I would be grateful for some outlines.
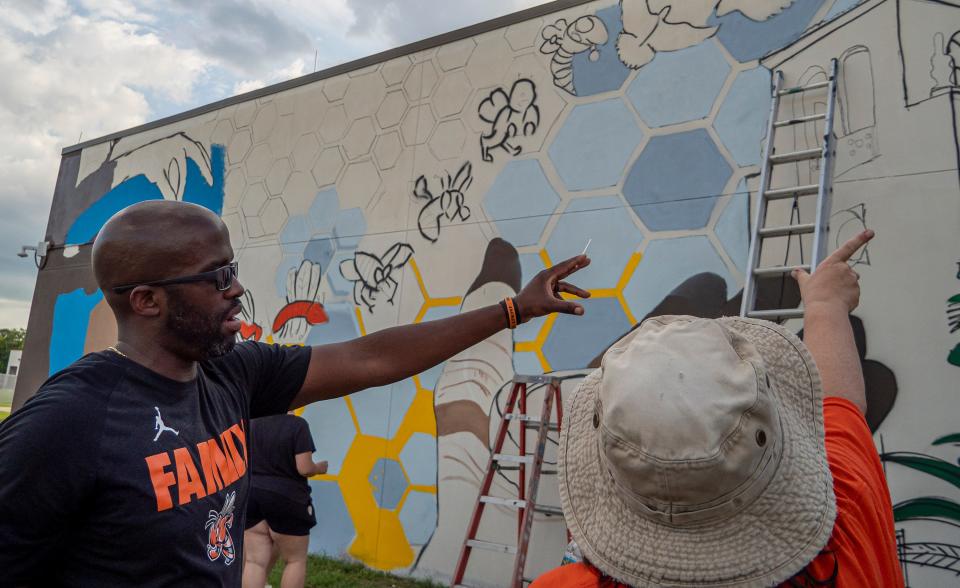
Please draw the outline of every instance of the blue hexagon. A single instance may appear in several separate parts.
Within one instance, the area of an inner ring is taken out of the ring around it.
[[[539,162],[535,159],[528,160],[515,160],[506,164],[485,196],[484,205],[488,214],[494,221],[502,237],[515,246],[533,245],[537,243],[547,222],[559,203],[559,197],[547,180]]]
[[[752,20],[739,11],[734,11],[718,18],[715,13],[707,20],[710,26],[719,26],[717,37],[735,59],[744,62],[759,58],[771,51],[788,45],[801,36],[825,0],[793,1],[790,6],[763,21]]]
[[[362,211],[358,208],[352,208],[338,212],[333,232],[337,243],[338,248],[356,248],[366,231],[366,223]]]
[[[724,145],[739,165],[746,166],[760,163],[762,156],[762,149],[769,113],[771,73],[763,66],[739,73],[722,104],[713,125]]]
[[[399,513],[399,518],[407,539],[412,546],[425,545],[430,539],[437,526],[438,514],[437,495],[412,491],[408,495]]]
[[[742,274],[745,270],[748,255],[750,235],[749,227],[750,209],[750,199],[745,180],[741,180],[737,187],[736,192],[727,204],[716,224],[714,231],[730,258]]]
[[[328,461],[328,473],[335,475],[340,471],[343,460],[353,441],[356,432],[350,412],[342,397],[310,404],[305,408],[301,416],[308,422],[314,443],[318,450],[317,456]]]
[[[708,115],[717,96],[731,68],[712,39],[679,51],[657,53],[653,60],[639,70],[637,76],[627,89],[627,95],[644,121],[651,127],[659,127],[704,118]]]
[[[328,317],[328,322],[316,325],[312,327],[306,339],[306,345],[319,345],[343,342],[358,338],[360,334],[352,304],[343,302],[339,303],[326,304],[324,308]]]
[[[339,200],[337,192],[334,187],[318,192],[310,208],[309,213],[310,220],[313,228],[312,233],[329,233],[333,228],[339,208]]]
[[[280,234],[279,240],[284,253],[301,253],[304,246],[310,238],[312,231],[311,221],[308,215],[296,215],[289,218],[284,228]]]
[[[629,109],[619,98],[601,102],[575,106],[549,149],[549,154],[561,178],[570,190],[584,190],[604,188],[617,185],[630,158],[643,137],[640,129]]]
[[[608,33],[608,42],[597,47],[598,51],[595,57],[590,50],[575,54],[572,61],[573,80],[576,96],[589,96],[619,89],[630,74],[630,69],[625,66],[619,58],[616,46],[617,40],[622,30],[622,12],[619,4],[597,11],[596,15],[604,24]]]
[[[542,259],[538,254],[520,254],[519,259],[521,267],[522,279],[522,284],[526,284],[539,272],[546,268]],[[514,341],[531,341],[535,340],[547,318],[545,317],[539,317],[528,321],[518,326],[514,332]]]
[[[417,390],[411,378],[386,386],[366,389],[350,395],[362,434],[389,439],[394,436],[413,400]]]
[[[592,359],[627,332],[632,326],[617,298],[598,298],[582,301],[585,311],[584,317],[563,314],[559,315],[543,347],[543,351],[552,369],[559,370],[586,368]]]
[[[306,245],[303,250],[303,258],[311,261],[320,265],[322,272],[327,272],[331,267],[331,261],[335,251],[334,242],[334,238],[327,235],[315,235]]]
[[[349,546],[356,534],[354,524],[345,505],[339,485],[335,482],[326,481],[310,480],[312,499],[317,522],[310,532],[309,552],[314,553],[320,553],[333,557],[344,557]]]
[[[668,230],[697,229],[706,226],[718,195],[722,194],[724,186],[732,174],[730,166],[722,156],[705,130],[698,129],[686,132],[654,137],[648,143],[628,174],[623,191],[628,202],[647,227],[655,231]]]
[[[413,433],[401,451],[400,456],[402,464],[411,484],[421,486],[433,486],[437,484],[437,438],[424,433]]]
[[[520,375],[540,375],[544,373],[539,357],[534,352],[515,352],[513,355],[513,361],[515,374]]]
[[[353,293],[354,289],[354,283],[344,278],[339,270],[341,262],[353,258],[355,254],[351,251],[337,251],[334,255],[330,262],[330,271],[326,271],[325,274],[334,293],[341,296]]]
[[[711,272],[725,279],[728,293],[736,292],[739,287],[727,269],[716,250],[706,236],[693,236],[677,238],[656,240],[649,243],[644,252],[644,256],[624,290],[624,295],[635,318],[639,321],[652,310],[673,290],[685,280],[694,275],[705,272]]]
[[[388,458],[380,458],[374,465],[369,475],[368,479],[373,488],[374,497],[381,509],[393,510],[399,503],[408,485],[406,476],[400,464],[395,460]]]
[[[614,288],[631,255],[643,241],[643,236],[629,216],[625,214],[623,201],[617,195],[576,199],[570,203],[552,231],[546,246],[550,259],[557,263],[581,253],[585,245],[590,242],[588,253],[592,260],[591,264],[570,277],[572,282],[585,289]]]

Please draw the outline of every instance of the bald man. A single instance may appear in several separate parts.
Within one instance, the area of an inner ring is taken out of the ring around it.
[[[217,215],[202,207],[177,201],[150,201],[121,210],[105,224],[92,247],[95,277],[118,321],[118,339],[114,347],[88,355],[51,377],[22,408],[0,425],[0,585],[211,586],[240,585],[244,522],[249,486],[248,441],[249,420],[411,377],[478,343],[513,323],[507,307],[515,302],[522,322],[554,312],[583,315],[582,305],[560,298],[561,291],[585,298],[590,294],[562,280],[590,262],[583,254],[541,272],[514,299],[436,321],[387,329],[349,342],[305,348],[236,342],[242,293],[227,228]]]

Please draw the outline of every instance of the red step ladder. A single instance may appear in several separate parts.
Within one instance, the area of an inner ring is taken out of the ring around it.
[[[544,472],[542,468],[548,431],[559,431],[562,419],[562,403],[560,393],[562,379],[554,376],[516,376],[499,427],[483,481],[450,586],[457,588],[467,588],[462,582],[472,550],[479,549],[516,556],[510,586],[514,588],[521,588],[526,579],[522,576],[535,512],[555,516],[562,516],[562,510],[555,506],[541,506],[536,503],[541,474],[553,474],[557,472]],[[482,515],[487,504],[511,507],[518,509],[518,538],[516,546],[480,540],[476,538]],[[518,471],[518,498],[497,497],[488,495],[497,470]],[[530,383],[539,387],[546,386],[540,418],[526,415],[528,389]],[[511,421],[518,421],[520,429],[519,442],[519,455],[501,454]],[[533,453],[526,453],[526,434],[528,429],[537,429],[537,441]],[[531,466],[529,489],[526,484],[526,469]],[[556,422],[549,421],[555,405],[557,416]],[[518,405],[519,412],[513,412]]]

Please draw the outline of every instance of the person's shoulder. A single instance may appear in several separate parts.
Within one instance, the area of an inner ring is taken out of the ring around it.
[[[531,584],[531,588],[599,588],[602,576],[596,568],[585,562],[578,562],[561,566],[542,574]]]
[[[49,402],[54,400],[61,404],[72,405],[79,403],[87,405],[92,402],[106,402],[119,382],[124,378],[126,370],[117,358],[111,356],[110,352],[95,352],[86,355],[47,379],[28,402],[41,400]]]

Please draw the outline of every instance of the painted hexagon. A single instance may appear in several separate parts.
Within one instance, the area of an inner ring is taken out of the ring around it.
[[[309,552],[314,553],[322,553],[332,557],[344,557],[347,549],[356,535],[356,530],[349,512],[346,507],[339,485],[335,482],[329,481],[310,480],[311,492],[317,523],[310,531]]]
[[[329,271],[331,267],[331,261],[335,250],[333,237],[328,236],[318,235],[308,241],[303,249],[302,258],[320,265],[321,271]]]
[[[278,116],[276,106],[271,102],[267,102],[257,113],[252,125],[253,137],[255,144],[267,139],[271,134],[277,122]]]
[[[750,199],[745,180],[741,180],[737,187],[736,192],[727,204],[716,223],[714,231],[730,258],[742,274],[745,270],[748,255],[750,236],[749,225],[750,209]]]
[[[251,133],[247,130],[242,130],[233,134],[230,140],[227,150],[228,159],[231,165],[239,163],[244,160],[252,144]]]
[[[309,171],[294,171],[286,183],[282,195],[291,215],[298,214],[306,214],[317,188],[315,180]]]
[[[540,375],[544,373],[544,369],[537,354],[532,352],[514,352],[513,357],[514,370],[516,375]]]
[[[730,166],[722,156],[705,130],[697,129],[688,132],[652,137],[628,173],[623,189],[624,195],[634,211],[649,229],[657,231],[702,228],[707,224],[717,197],[732,174]]]
[[[300,136],[294,146],[292,156],[294,163],[294,169],[302,171],[309,171],[313,165],[320,150],[320,145],[318,140],[313,133],[309,133]]]
[[[344,107],[339,105],[329,109],[325,115],[319,129],[320,134],[324,141],[330,143],[334,142],[342,138],[347,128],[348,121]]]
[[[334,102],[343,98],[347,90],[350,80],[347,76],[337,76],[332,78],[329,78],[323,82],[322,91],[324,95],[330,102]]]
[[[353,303],[328,303],[324,307],[328,317],[328,322],[314,327],[308,335],[305,343],[310,346],[344,342],[357,338],[360,334],[354,311]],[[347,419],[352,422],[351,416],[347,415]]]
[[[213,144],[228,145],[230,140],[234,134],[234,129],[231,120],[221,120],[216,125],[210,137],[210,143]]]
[[[230,237],[231,244],[235,250],[239,250],[243,248],[246,240],[243,228],[244,224],[239,213],[229,213],[222,216],[223,221],[228,230]]]
[[[476,43],[473,38],[467,38],[456,42],[444,45],[440,47],[437,53],[437,61],[443,71],[449,71],[465,66],[476,47]]]
[[[309,217],[305,215],[296,215],[290,217],[279,237],[280,244],[285,254],[297,254],[303,252],[304,247],[309,240],[313,232]]]
[[[338,184],[338,193],[342,196],[344,206],[365,208],[376,193],[380,185],[380,178],[379,173],[372,161],[366,160],[350,164]]]
[[[762,66],[739,73],[727,94],[713,124],[721,141],[739,165],[746,166],[760,163],[769,109],[771,72]]]
[[[387,94],[381,104],[377,112],[376,117],[379,124],[382,128],[389,128],[398,124],[402,120],[407,108],[407,101],[402,91],[397,90]]]
[[[431,61],[427,61],[415,64],[406,77],[403,84],[404,91],[408,99],[412,102],[417,102],[423,99],[428,98],[433,91],[438,81],[439,77],[435,67]]]
[[[402,56],[385,63],[380,69],[380,73],[386,84],[390,86],[401,83],[404,79],[412,64],[409,56]]]
[[[266,191],[261,183],[250,185],[243,197],[241,207],[245,216],[250,217],[257,217],[266,203],[269,197]]]
[[[735,293],[739,288],[727,269],[721,258],[708,238],[704,236],[691,236],[650,241],[643,254],[643,259],[634,272],[624,291],[624,295],[635,319],[641,320],[663,300],[668,294],[685,280],[697,274],[707,272],[715,274],[726,280],[728,297]]]
[[[234,115],[234,119],[236,123],[237,128],[246,127],[251,123],[256,112],[257,103],[251,99],[250,101],[244,102],[238,105]]]
[[[505,37],[508,43],[514,51],[519,51],[533,46],[538,39],[541,27],[541,23],[539,19],[533,19],[518,23],[509,27],[505,32]]]
[[[467,131],[462,122],[456,118],[439,123],[435,131],[428,144],[430,149],[439,161],[452,158],[459,158],[463,151],[467,135]]]
[[[769,3],[771,16],[763,20],[753,20],[737,9],[718,17],[715,13],[708,20],[708,26],[719,26],[717,37],[735,59],[744,62],[759,58],[771,51],[788,45],[800,37],[825,0],[808,0],[801,2],[785,2]],[[781,11],[776,10],[782,6],[788,6]]]
[[[344,105],[349,119],[371,116],[375,113],[386,94],[386,85],[379,73],[375,71],[357,77],[350,80],[349,87],[344,98]]]
[[[328,461],[328,474],[335,475],[340,472],[345,457],[353,441],[356,432],[348,406],[343,398],[338,398],[318,402],[307,405],[301,415],[309,424],[314,444],[320,451],[324,459]],[[311,331],[320,330],[326,325],[321,325]]]
[[[466,66],[466,73],[474,88],[485,88],[500,85],[503,81],[506,71],[512,62],[514,55],[513,51],[503,36],[503,31],[494,31],[486,35],[477,37],[477,48],[472,54]]]
[[[246,173],[247,178],[260,178],[264,177],[275,160],[269,145],[265,143],[261,143],[253,148],[253,149],[245,159]]]
[[[245,176],[241,167],[231,168],[227,173],[224,184],[224,201],[223,206],[225,210],[231,209],[239,206],[242,197],[247,185]]]
[[[593,261],[590,266],[578,271],[575,282],[583,289],[614,288],[633,253],[643,240],[643,236],[629,216],[625,214],[623,201],[617,196],[578,198],[571,202],[552,231],[546,245],[551,260],[556,263],[580,254],[589,239],[590,243],[589,254]]]
[[[589,190],[617,185],[629,160],[642,138],[642,133],[632,113],[619,98],[606,101],[576,106],[570,113],[549,149],[549,155],[562,180],[570,190]]]
[[[413,433],[400,453],[400,459],[411,485],[428,486],[437,485],[437,438],[424,433]]]
[[[653,128],[703,118],[709,114],[731,68],[714,41],[709,40],[701,44],[678,51],[657,53],[652,61],[640,69],[627,91],[627,95],[645,122]]]
[[[515,246],[520,246],[536,244],[539,240],[544,228],[560,201],[559,197],[545,176],[538,160],[515,160],[507,163],[484,198],[484,206],[488,214],[494,221],[502,237]]]
[[[409,146],[419,145],[427,141],[431,134],[435,126],[436,120],[429,106],[427,104],[411,107],[406,114],[401,125],[401,132],[405,143]]]
[[[399,513],[399,518],[408,542],[412,545],[425,545],[430,539],[437,526],[438,518],[437,495],[421,492],[411,491],[407,496]]]
[[[265,235],[275,235],[279,233],[283,227],[288,217],[288,213],[282,198],[276,197],[269,200],[260,214],[260,219],[262,228]]]
[[[607,31],[607,42],[597,47],[597,52],[585,51],[575,54],[572,60],[573,85],[577,96],[589,96],[619,89],[630,74],[630,69],[621,62],[618,55],[616,44],[622,29],[621,12],[619,4],[596,11],[596,16],[603,22]]]
[[[389,510],[396,508],[408,485],[408,481],[400,463],[393,459],[387,458],[380,458],[373,466],[368,478],[373,490],[377,503],[382,509]]]
[[[271,167],[266,177],[265,182],[268,190],[270,194],[276,196],[282,194],[287,181],[289,179],[292,169],[288,158],[282,158],[275,161]]]
[[[393,168],[403,150],[403,145],[398,131],[391,131],[377,136],[373,149],[373,153],[378,165],[381,170],[387,170]]]
[[[338,248],[355,248],[359,245],[360,241],[366,232],[366,223],[362,211],[358,207],[339,211],[333,231]]]
[[[442,118],[455,115],[462,111],[472,91],[471,83],[463,71],[458,71],[445,76],[438,86],[433,98],[432,102],[438,116]]]
[[[330,188],[317,193],[311,205],[309,212],[309,217],[312,229],[311,233],[327,233],[331,232],[336,221],[337,215],[339,208],[339,199],[335,189]]]
[[[311,172],[319,187],[335,183],[344,164],[344,159],[338,147],[330,147],[321,152]]]
[[[352,123],[343,142],[344,149],[349,159],[355,159],[361,156],[368,154],[373,143],[376,133],[372,119],[368,117],[356,120]]]
[[[633,326],[617,298],[591,298],[579,302],[584,306],[584,317],[563,314],[559,314],[543,346],[543,351],[552,369],[557,370],[586,368],[593,359],[624,334]]]
[[[417,390],[411,378],[386,386],[366,389],[349,396],[354,407],[361,433],[367,435],[389,439],[394,436],[414,399]],[[327,274],[339,273],[335,271]]]

